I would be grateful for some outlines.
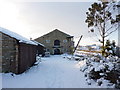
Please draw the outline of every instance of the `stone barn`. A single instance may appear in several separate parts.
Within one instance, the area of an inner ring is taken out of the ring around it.
[[[10,72],[18,74],[22,73],[31,67],[36,61],[37,47],[36,49],[37,44],[17,34],[13,32],[6,29],[0,27],[0,59],[1,67],[0,65],[1,72],[6,72],[4,73]]]
[[[35,41],[40,42],[45,45],[46,49],[46,51],[50,52],[52,54],[56,55],[66,53],[72,53],[73,52],[74,44],[73,40],[73,36],[72,36],[61,31],[57,29],[54,30],[42,36],[37,38],[36,40],[35,38]]]

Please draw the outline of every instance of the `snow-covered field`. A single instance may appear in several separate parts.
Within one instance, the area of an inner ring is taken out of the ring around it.
[[[91,84],[93,85],[88,85],[85,79],[84,74],[84,73],[80,71],[80,66],[81,68],[83,64],[84,65],[85,62],[84,61],[80,61],[68,60],[67,58],[63,58],[63,55],[54,56],[43,58],[42,58],[40,63],[37,65],[33,67],[24,73],[19,75],[16,75],[12,76],[11,73],[6,74],[2,74],[2,88],[100,88],[100,86],[97,86],[96,83]],[[103,88],[105,88],[104,86]]]

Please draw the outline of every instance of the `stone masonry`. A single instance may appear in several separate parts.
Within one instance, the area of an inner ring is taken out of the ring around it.
[[[51,54],[55,54],[56,50],[55,52],[56,49],[58,51],[59,49],[59,53],[56,54],[68,53],[72,53],[74,47],[73,36],[71,36],[67,34],[56,29],[55,30],[38,38],[34,40],[41,43],[45,45],[47,52],[48,50]],[[58,44],[59,42],[59,45],[56,45]],[[54,43],[56,42],[57,44]]]
[[[1,33],[0,34],[0,43],[2,43],[2,49],[0,47],[0,50],[2,50],[2,54],[1,52],[0,55],[1,56],[2,56],[0,59],[1,62],[2,60],[2,72],[12,72],[17,73],[17,68],[18,70],[17,64],[18,66],[17,62],[18,64],[18,51],[17,40],[5,34]]]

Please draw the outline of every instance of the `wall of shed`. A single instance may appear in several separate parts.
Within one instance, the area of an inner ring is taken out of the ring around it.
[[[21,73],[25,71],[34,64],[36,60],[37,46],[29,44],[20,43],[15,39],[5,34],[1,33],[0,34],[0,64],[1,64],[0,66],[1,72],[6,72],[4,73],[11,72],[18,74]]]
[[[44,47],[40,45],[38,45],[37,48],[37,54],[39,55],[43,55],[45,52],[45,47]]]
[[[17,40],[7,35],[2,33],[2,42],[1,40],[2,44],[2,72],[10,72],[17,73],[18,69],[17,71],[18,67],[18,50],[17,46],[18,48],[17,41]]]
[[[37,47],[37,46],[27,44],[21,43],[19,45],[19,58],[18,69],[19,73],[18,71],[19,74],[22,73],[31,67],[36,61],[36,57],[37,49],[36,51]]]

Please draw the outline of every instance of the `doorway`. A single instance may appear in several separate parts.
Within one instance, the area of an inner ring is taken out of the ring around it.
[[[60,50],[58,49],[54,49],[54,55],[59,55],[60,54]]]

